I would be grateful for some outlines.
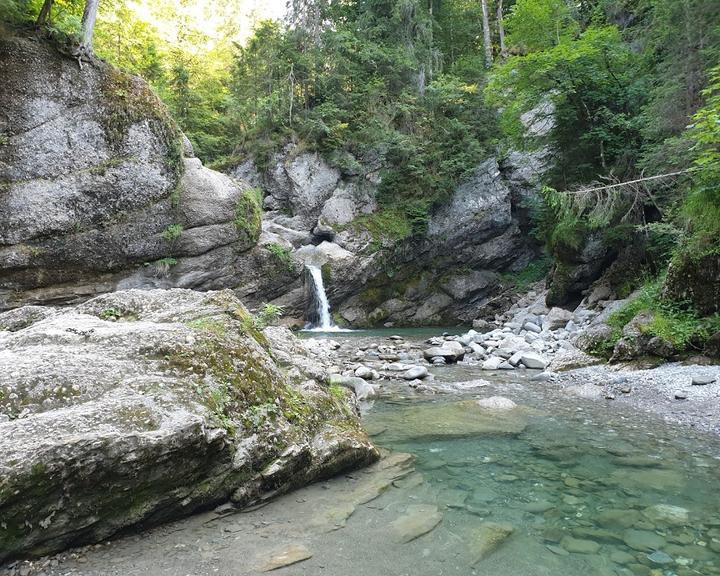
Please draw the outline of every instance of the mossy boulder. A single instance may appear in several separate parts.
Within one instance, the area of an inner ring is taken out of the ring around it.
[[[267,337],[254,327],[251,316],[231,291],[201,293],[177,289],[148,291],[132,290],[101,296],[76,307],[39,314],[37,308],[0,313],[0,341],[0,561],[17,556],[51,553],[69,546],[102,540],[129,526],[156,524],[232,498],[240,505],[258,502],[306,483],[372,462],[379,456],[361,428],[353,406],[321,384],[323,363],[285,332]],[[288,365],[293,357],[307,357],[298,368]],[[280,344],[277,356],[286,360],[281,367],[274,361],[274,346]]]
[[[703,255],[698,255],[687,253],[681,255],[670,265],[663,289],[663,297],[673,301],[690,301],[701,316],[708,316],[720,312],[720,252],[713,251]]]

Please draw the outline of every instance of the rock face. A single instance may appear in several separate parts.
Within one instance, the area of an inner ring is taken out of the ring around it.
[[[720,312],[720,271],[720,254],[710,254],[695,258],[686,255],[677,262],[673,262],[669,268],[664,287],[664,296],[677,301],[691,301],[700,314],[709,315]]]
[[[30,303],[72,302],[121,288],[178,286],[202,289],[222,288],[251,279],[247,266],[261,256],[252,251],[260,232],[259,200],[247,190],[248,186],[203,167],[166,113],[165,108],[144,82],[96,60],[79,68],[76,60],[65,56],[48,43],[13,37],[0,39],[0,109],[0,280],[0,310]]]
[[[229,170],[230,175],[249,181],[265,190],[262,245],[276,244],[291,251],[290,259],[299,264],[305,261],[323,267],[326,290],[333,309],[342,320],[355,326],[389,323],[421,325],[473,320],[478,309],[501,289],[500,272],[522,270],[533,257],[535,247],[522,229],[518,210],[521,188],[528,194],[534,189],[526,166],[515,167],[525,158],[517,153],[500,167],[494,157],[483,162],[446,203],[437,207],[430,215],[426,234],[401,241],[374,237],[358,223],[358,218],[376,213],[378,209],[376,202],[381,165],[366,164],[356,173],[340,172],[315,153],[298,152],[290,146],[272,158],[269,169],[260,174],[249,161]],[[282,295],[270,294],[291,313],[303,316],[308,295],[303,286],[302,266],[298,265],[292,278],[286,278]],[[253,301],[269,300],[265,285],[241,283],[237,293]]]
[[[230,291],[202,293],[177,289],[149,291],[129,290],[97,297],[79,306],[57,310],[26,306],[0,316],[0,561],[21,554],[44,554],[72,545],[98,541],[126,527],[161,522],[231,498],[239,505],[257,502],[300,485],[372,462],[379,455],[362,431],[350,405],[315,380],[325,376],[324,365],[296,340],[290,347],[283,344],[291,336],[278,328],[266,335],[253,328],[250,315]],[[306,355],[309,371],[285,365],[295,355]],[[276,355],[279,365],[269,354],[279,344]]]

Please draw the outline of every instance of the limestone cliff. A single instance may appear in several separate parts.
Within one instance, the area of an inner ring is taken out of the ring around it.
[[[82,66],[48,43],[29,38],[0,38],[0,252],[0,310],[28,303],[71,302],[120,288],[180,286],[207,290],[233,285],[246,266],[236,263],[254,246],[260,231],[259,202],[247,186],[202,166],[166,112],[164,106],[141,79],[120,72],[97,59]]]

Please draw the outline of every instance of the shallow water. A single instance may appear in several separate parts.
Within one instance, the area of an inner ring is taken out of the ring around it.
[[[301,330],[297,334],[302,338],[313,338],[326,336],[332,338],[368,338],[372,339],[385,338],[391,335],[397,335],[407,339],[423,339],[437,336],[441,334],[458,335],[466,333],[470,327],[452,326],[454,327],[426,327],[404,328],[341,329],[325,330],[320,328],[316,328]]]
[[[432,367],[437,382],[460,382],[480,378],[489,379],[488,384],[465,393],[421,396],[402,382],[389,385],[390,394],[365,407],[364,420],[378,446],[414,455],[414,461],[383,469],[382,465],[298,490],[259,509],[222,518],[201,515],[118,541],[87,554],[81,562],[66,561],[51,575],[230,575],[258,574],[258,567],[289,546],[301,546],[311,558],[276,572],[296,576],[687,576],[720,574],[720,448],[719,439],[674,426],[611,402],[585,400],[568,395],[550,384],[531,380],[532,371],[485,373],[475,366]],[[489,419],[477,415],[472,405],[478,398],[500,395],[511,399],[519,406],[508,414]],[[429,531],[407,542],[408,534]]]

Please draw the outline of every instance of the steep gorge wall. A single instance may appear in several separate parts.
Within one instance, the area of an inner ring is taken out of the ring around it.
[[[362,173],[346,174],[330,165],[316,153],[302,152],[291,145],[273,157],[269,168],[261,173],[248,161],[229,170],[229,175],[246,180],[265,190],[263,229],[260,244],[277,252],[282,249],[295,262],[294,273],[276,303],[285,305],[291,314],[302,316],[307,298],[303,284],[302,261],[310,258],[323,265],[328,294],[337,320],[357,327],[391,322],[400,325],[413,325],[469,322],[503,290],[502,273],[522,270],[537,254],[537,246],[527,233],[522,205],[523,196],[534,193],[535,179],[543,164],[541,156],[511,154],[500,166],[496,158],[489,158],[458,188],[450,199],[431,213],[426,234],[399,240],[374,236],[362,226],[363,219],[379,210],[376,199],[379,182],[380,166],[365,166]],[[238,289],[245,299],[262,299],[255,285],[245,285]]]
[[[164,106],[141,79],[120,72],[97,59],[81,66],[48,43],[31,38],[0,38],[0,240],[0,310],[28,303],[68,303],[121,288],[178,286],[200,289],[220,288],[239,283],[260,231],[260,210],[246,186],[202,166],[166,112]]]
[[[328,296],[339,319],[352,325],[397,324],[438,324],[470,321],[503,290],[502,273],[520,270],[535,256],[536,247],[523,228],[522,195],[532,192],[538,167],[527,155],[512,154],[501,164],[489,157],[446,203],[431,213],[427,233],[402,240],[374,237],[357,222],[379,210],[376,199],[382,165],[361,164],[357,173],[340,172],[318,155],[289,146],[273,158],[268,170],[260,174],[249,161],[223,174],[204,168],[155,95],[141,79],[127,75],[96,59],[82,66],[48,43],[32,38],[11,37],[0,40],[0,283],[0,310],[28,304],[73,303],[99,294],[129,288],[231,289],[252,307],[267,301],[285,305],[290,316],[302,320],[307,302],[303,261],[319,257],[327,280]]]

